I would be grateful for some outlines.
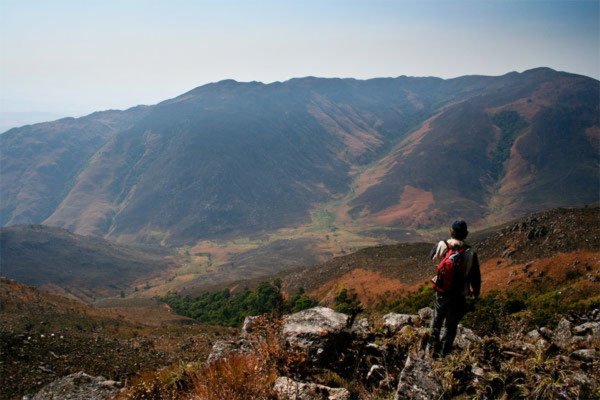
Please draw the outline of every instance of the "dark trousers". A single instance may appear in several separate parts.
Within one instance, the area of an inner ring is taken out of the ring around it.
[[[448,354],[452,349],[453,343],[456,336],[458,323],[465,313],[466,307],[466,300],[464,296],[460,295],[448,295],[436,292],[434,303],[434,312],[431,327],[432,331],[429,343],[433,354],[440,354],[440,349],[443,355]],[[446,331],[442,340],[440,342],[440,333],[445,320]]]

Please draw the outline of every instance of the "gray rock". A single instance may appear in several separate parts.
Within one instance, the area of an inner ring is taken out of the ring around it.
[[[214,343],[212,347],[209,355],[206,362],[207,365],[226,358],[233,354],[233,353],[240,352],[240,347],[236,342],[232,341],[226,341],[222,340]]]
[[[246,316],[243,323],[242,330],[242,335],[246,335],[250,333],[254,330],[256,322],[257,321],[259,317],[257,316]]]
[[[413,356],[409,356],[401,373],[400,378],[394,400],[402,400],[406,399],[419,400],[427,400],[440,398],[443,393],[443,386],[434,378],[431,364],[429,360],[416,358]]]
[[[576,335],[581,335],[579,336],[588,335],[592,335],[600,330],[600,322],[588,322],[581,325],[575,326],[573,329],[573,333]]]
[[[418,312],[419,319],[422,321],[423,325],[428,325],[431,321],[433,318],[433,309],[429,307],[421,308]]]
[[[542,336],[547,340],[551,340],[554,333],[552,330],[546,327],[543,327],[539,329],[539,330]]]
[[[570,345],[572,336],[571,329],[571,323],[564,318],[560,320],[558,325],[554,332],[552,338],[552,342],[558,346],[564,348]]]
[[[590,344],[591,344],[590,338],[589,336],[585,336],[573,335],[571,339],[571,345],[578,347],[586,346]]]
[[[596,350],[590,349],[581,349],[575,351],[571,353],[570,358],[572,358],[578,360],[589,362],[591,362],[598,358],[598,354],[597,354]]]
[[[347,389],[341,388],[333,388],[318,384],[298,382],[286,377],[280,377],[275,381],[274,390],[280,399],[291,400],[350,400],[350,393]]]
[[[352,326],[351,330],[352,334],[353,334],[359,338],[367,338],[371,332],[371,327],[368,320],[366,318],[362,318],[354,323]]]
[[[329,308],[323,307],[316,307],[286,316],[284,322],[283,333],[287,338],[298,334],[322,336],[343,331],[347,328],[348,315],[337,312]]]
[[[540,348],[545,348],[549,346],[549,342],[546,340],[542,338],[541,338],[536,342],[536,346]]]
[[[86,374],[82,371],[59,379],[45,386],[34,396],[32,400],[61,400],[65,399],[76,400],[106,400],[112,398],[119,390],[121,383],[114,381],[110,381],[100,376],[96,377]]]
[[[571,375],[571,378],[575,383],[585,387],[590,387],[593,385],[593,381],[588,374],[581,372],[576,372]]]
[[[470,329],[466,328],[459,324],[457,328],[457,333],[456,338],[454,343],[456,347],[461,349],[465,349],[471,345],[483,344],[483,340],[478,336]]]
[[[345,341],[352,336],[348,327],[348,315],[337,312],[329,308],[323,307],[315,307],[285,317],[282,333],[286,341],[290,346],[303,349],[308,351],[313,361],[322,361],[328,357],[333,355],[332,348],[341,349]]]
[[[536,329],[534,329],[526,334],[527,337],[536,341],[542,338],[542,336],[540,332]]]
[[[398,332],[405,326],[413,324],[413,318],[417,316],[415,316],[406,314],[388,313],[381,318],[382,325],[382,329],[388,334],[394,334]]]

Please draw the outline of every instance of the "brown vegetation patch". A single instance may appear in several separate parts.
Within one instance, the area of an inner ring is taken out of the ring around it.
[[[588,270],[598,270],[600,266],[600,256],[598,252],[584,250],[567,253],[558,253],[550,257],[535,259],[526,263],[519,263],[513,264],[510,259],[496,257],[487,260],[481,265],[482,283],[482,294],[486,294],[492,290],[505,290],[510,287],[514,287],[534,285],[543,285],[545,281],[560,282],[578,276],[585,276]],[[600,282],[592,282],[597,288],[600,293]]]
[[[389,225],[400,222],[409,225],[417,221],[421,221],[429,218],[431,213],[427,211],[434,202],[433,192],[429,192],[407,185],[406,185],[403,192],[400,197],[399,203],[375,214],[373,217],[377,223],[384,225]]]
[[[419,284],[406,284],[398,279],[394,279],[383,277],[381,271],[368,270],[361,268],[356,268],[337,279],[329,282],[311,293],[311,296],[321,299],[323,304],[333,304],[333,299],[342,288],[353,289],[357,294],[360,301],[364,304],[369,304],[376,300],[379,296],[385,295],[387,293],[399,293],[417,289]]]

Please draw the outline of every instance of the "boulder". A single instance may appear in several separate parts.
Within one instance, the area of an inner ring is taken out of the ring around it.
[[[542,336],[540,332],[536,329],[534,329],[526,334],[527,337],[533,340],[537,341],[542,338]]]
[[[274,385],[274,390],[277,394],[279,399],[286,400],[350,400],[350,393],[347,389],[341,388],[333,388],[318,384],[298,382],[286,377],[278,377]]]
[[[240,342],[236,341],[229,341],[221,340],[214,343],[205,364],[209,365],[215,362],[226,358],[230,356],[235,353],[240,353],[244,352],[243,346]]]
[[[363,339],[367,339],[371,332],[371,327],[368,320],[366,318],[362,318],[354,323],[351,328],[351,333],[358,338]]]
[[[589,336],[585,336],[573,335],[571,339],[571,345],[572,345],[576,347],[582,347],[591,344],[591,341]]]
[[[584,387],[592,387],[592,386],[594,382],[588,374],[581,372],[574,372],[570,377],[573,382]]]
[[[552,338],[552,342],[558,346],[564,348],[570,345],[572,337],[571,328],[571,323],[567,320],[563,318],[559,322],[559,323],[553,334]]]
[[[347,325],[349,316],[325,307],[315,307],[285,317],[282,333],[289,346],[306,350],[314,361],[323,361],[334,356],[336,352],[344,349],[344,347],[350,343],[352,335],[350,330]]]
[[[256,323],[260,317],[258,316],[246,316],[243,323],[241,335],[247,335],[253,331],[255,329]]]
[[[419,310],[418,313],[419,318],[424,326],[428,326],[433,318],[433,309],[429,307],[426,307]]]
[[[455,346],[461,349],[465,349],[471,345],[479,344],[483,344],[483,340],[470,329],[466,328],[459,324],[457,328],[457,334],[454,343]],[[445,334],[445,332],[442,333]]]
[[[119,382],[108,380],[100,376],[92,376],[83,372],[80,372],[63,377],[45,386],[34,396],[32,400],[61,400],[65,399],[76,400],[104,400],[112,398],[118,392],[120,387],[123,385]]]
[[[552,330],[546,327],[541,327],[539,330],[540,334],[544,337],[543,338],[547,340],[551,340],[554,333]]]
[[[571,353],[570,358],[574,359],[588,362],[592,362],[598,358],[598,354],[597,354],[596,350],[590,349],[581,349],[575,351]]]
[[[392,335],[398,332],[405,326],[409,325],[413,325],[413,318],[418,317],[413,315],[392,313],[388,313],[381,318],[382,326],[383,331],[388,335]]]
[[[435,379],[430,361],[426,359],[420,359],[413,356],[409,356],[401,373],[397,389],[394,400],[412,399],[413,400],[427,400],[440,398],[443,393],[443,388],[440,382]]]
[[[572,332],[576,335],[581,335],[579,336],[588,335],[593,335],[599,331],[600,331],[600,322],[588,322],[574,327]]]

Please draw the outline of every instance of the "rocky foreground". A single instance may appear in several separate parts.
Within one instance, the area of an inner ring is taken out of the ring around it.
[[[554,330],[544,327],[527,332],[516,325],[510,334],[499,337],[480,337],[470,330],[460,325],[453,354],[443,359],[433,360],[424,351],[432,309],[422,308],[417,315],[388,314],[376,321],[358,320],[325,307],[316,307],[276,319],[264,316],[247,318],[240,334],[235,340],[215,342],[207,361],[175,366],[143,376],[121,389],[120,383],[78,374],[66,377],[43,388],[34,399],[161,399],[189,398],[194,399],[325,399],[336,400],[363,399],[504,398],[533,398],[592,399],[600,395],[600,310],[562,320]]]

